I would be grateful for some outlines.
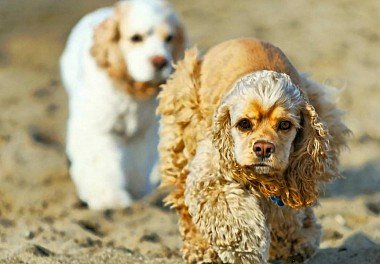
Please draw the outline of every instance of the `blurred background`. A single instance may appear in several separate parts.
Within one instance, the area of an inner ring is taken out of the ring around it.
[[[67,97],[60,82],[58,61],[70,29],[83,15],[100,7],[111,5],[116,1],[99,0],[0,0],[0,263],[55,263],[59,262],[98,263],[181,263],[179,249],[181,244],[176,224],[176,215],[162,206],[160,194],[155,194],[124,210],[92,212],[83,207],[78,201],[68,175],[64,150]],[[277,0],[194,0],[190,1],[172,0],[173,4],[185,24],[190,40],[203,51],[222,41],[237,37],[252,36],[271,42],[282,49],[300,71],[310,73],[315,81],[337,87],[340,107],[346,111],[345,121],[353,132],[348,148],[342,155],[342,171],[345,178],[328,185],[316,211],[324,230],[321,251],[310,263],[380,263],[380,84],[378,80],[380,73],[380,2],[376,0],[308,0],[281,1]]]

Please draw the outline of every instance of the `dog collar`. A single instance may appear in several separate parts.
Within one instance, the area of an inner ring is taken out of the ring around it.
[[[277,206],[281,207],[285,205],[284,204],[283,201],[282,201],[280,196],[270,196],[270,200],[274,202]]]

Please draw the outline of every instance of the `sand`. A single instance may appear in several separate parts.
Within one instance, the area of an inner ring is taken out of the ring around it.
[[[155,193],[127,209],[101,212],[88,211],[76,198],[74,187],[68,175],[64,151],[67,98],[60,81],[57,62],[70,29],[82,15],[101,6],[110,5],[113,1],[100,0],[88,1],[61,0],[0,0],[0,232],[0,263],[181,263],[180,253],[181,241],[176,226],[177,216],[161,204],[161,193]],[[308,263],[380,263],[380,118],[380,88],[377,78],[380,72],[380,17],[380,5],[378,0],[357,1],[353,0],[268,1],[264,0],[227,1],[175,0],[174,4],[186,24],[190,38],[203,51],[215,44],[234,37],[253,36],[265,39],[282,48],[299,70],[310,73],[315,80],[338,87],[340,95],[339,105],[346,111],[346,122],[354,133],[349,142],[349,149],[342,154],[342,173],[347,178],[328,185],[316,211],[324,230],[320,252]]]

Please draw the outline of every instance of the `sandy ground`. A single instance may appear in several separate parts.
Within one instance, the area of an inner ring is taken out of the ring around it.
[[[69,30],[82,15],[101,6],[110,5],[114,1],[92,0],[0,0],[0,209],[0,263],[181,263],[179,249],[181,244],[176,225],[177,217],[161,205],[160,194],[156,193],[128,209],[102,212],[89,211],[78,202],[73,185],[68,176],[64,151],[65,121],[67,117],[67,99],[59,79],[57,60],[62,50]],[[203,1],[199,0],[185,1],[177,0],[173,2],[188,28],[189,35],[193,43],[203,50],[223,40],[241,36],[255,36],[272,42],[283,49],[299,70],[311,73],[317,81],[340,87],[340,106],[347,111],[346,120],[353,132],[349,145],[350,150],[342,154],[342,171],[346,178],[329,185],[316,211],[323,226],[324,232],[321,250],[309,263],[380,263],[380,106],[380,89],[377,77],[380,72],[380,17],[380,5],[378,0],[357,1],[353,0],[303,0],[283,1],[253,0],[239,1],[215,0]]]

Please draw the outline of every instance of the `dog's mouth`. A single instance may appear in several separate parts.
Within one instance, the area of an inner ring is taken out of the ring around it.
[[[274,171],[274,169],[271,165],[264,163],[259,163],[251,165],[249,167],[254,173],[259,174],[272,174],[270,173]]]

